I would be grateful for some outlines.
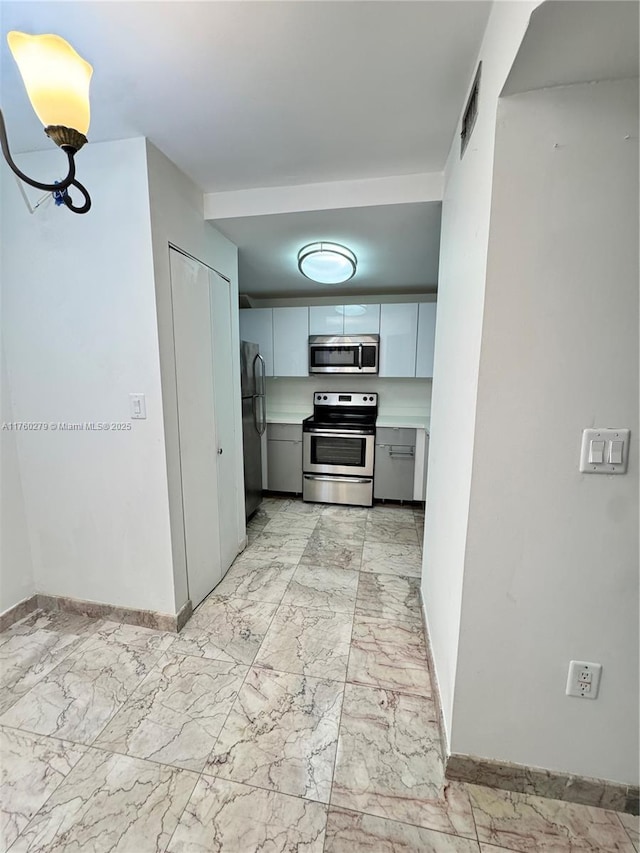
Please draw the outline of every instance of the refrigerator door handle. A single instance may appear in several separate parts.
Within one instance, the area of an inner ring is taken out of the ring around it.
[[[264,403],[265,399],[263,395],[253,395],[252,402],[254,426],[257,432],[260,436],[264,435],[267,426],[266,419],[266,415]],[[258,401],[260,401],[260,419],[258,419],[258,415],[256,410]]]
[[[266,392],[266,385],[265,381],[266,373],[266,365],[264,359],[259,352],[254,358],[253,367],[256,390],[257,395],[264,396]],[[260,372],[256,371],[256,363],[259,362],[261,366]],[[257,381],[259,377],[260,382]]]

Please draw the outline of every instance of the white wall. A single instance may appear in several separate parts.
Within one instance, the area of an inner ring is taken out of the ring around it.
[[[463,601],[451,744],[451,750],[638,785],[638,645],[638,277],[638,79],[541,90],[504,99],[499,112]],[[578,473],[581,430],[593,426],[631,427],[632,442],[626,476],[597,476]],[[592,703],[564,696],[569,659],[601,662],[604,666],[600,697]]]
[[[432,380],[428,379],[398,379],[373,377],[343,376],[312,376],[308,377],[289,377],[267,378],[267,412],[305,412],[312,415],[313,407],[313,392],[319,389],[330,391],[370,390],[379,394],[379,410],[381,415],[408,414],[417,417],[428,417],[430,412]]]
[[[459,127],[446,166],[442,220],[434,378],[432,404],[425,546],[422,590],[433,649],[447,732],[451,730],[458,649],[463,574],[474,440],[476,398],[483,313],[497,100],[527,27],[528,19],[537,2],[494,3],[478,58],[483,62],[478,118],[464,158],[460,159]],[[470,69],[469,86],[475,74],[477,63]]]
[[[17,441],[17,432],[4,427],[14,421],[8,378],[6,374],[6,360],[2,353],[0,422],[2,426],[0,433],[0,614],[19,602],[31,596],[35,590],[28,529],[24,503],[18,458]]]
[[[86,215],[75,215],[50,203],[31,216],[7,167],[2,168],[3,241],[2,269],[4,340],[7,375],[15,420],[49,422],[124,422],[132,425],[131,431],[88,432],[66,431],[18,432],[17,449],[36,590],[42,592],[130,607],[174,613],[174,599],[152,255],[145,140],[135,139],[87,146],[78,154],[78,174],[93,196],[93,209]],[[51,180],[60,174],[64,157],[52,146],[49,151],[20,156],[20,165],[28,173]],[[148,420],[129,421],[129,392],[146,393]],[[14,558],[8,568],[13,577],[22,567]]]
[[[166,463],[168,472],[176,610],[183,605],[188,597],[182,504],[175,368],[171,299],[171,284],[169,260],[169,244],[173,245],[224,275],[231,281],[231,305],[238,305],[237,248],[203,218],[203,192],[153,145],[147,142],[153,252],[164,407],[163,411],[166,446]],[[238,547],[244,542],[245,532],[240,381],[238,314],[236,310],[232,326],[234,356],[233,369],[234,403],[236,419],[236,504]]]

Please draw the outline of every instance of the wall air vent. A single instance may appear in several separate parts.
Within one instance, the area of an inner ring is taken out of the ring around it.
[[[482,62],[480,62],[477,69],[469,96],[463,113],[461,135],[461,151],[460,156],[463,156],[469,142],[476,120],[478,112],[479,90]]]

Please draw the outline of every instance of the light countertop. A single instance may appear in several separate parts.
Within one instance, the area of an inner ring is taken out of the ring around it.
[[[428,415],[417,415],[413,412],[406,414],[399,412],[395,412],[392,414],[379,414],[376,423],[378,427],[404,428],[423,429],[428,432],[430,424],[430,419]],[[267,411],[267,423],[274,423],[301,424],[304,419],[313,413],[309,410],[299,411]]]
[[[267,423],[274,423],[301,424],[304,419],[312,414],[312,410],[296,411],[273,411],[267,410]]]
[[[376,427],[406,428],[422,429],[429,433],[430,423],[430,417],[427,415],[417,415],[414,413],[404,414],[400,412],[395,412],[392,414],[378,414],[376,422]]]

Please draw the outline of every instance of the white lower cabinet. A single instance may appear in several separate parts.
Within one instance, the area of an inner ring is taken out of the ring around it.
[[[374,480],[374,498],[380,499],[413,501],[414,497],[414,489],[416,446],[416,430],[403,428],[379,427],[376,431],[375,463]]]
[[[302,493],[302,424],[280,424],[268,423],[267,428],[267,455],[268,487],[270,491],[297,493]]]

